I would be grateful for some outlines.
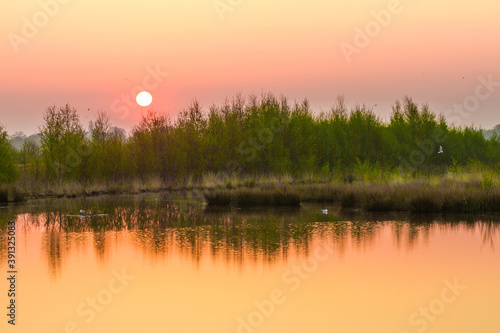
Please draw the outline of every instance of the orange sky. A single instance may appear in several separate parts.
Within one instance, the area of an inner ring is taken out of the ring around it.
[[[480,76],[500,82],[500,44],[496,35],[500,28],[500,3],[488,0],[442,2],[399,0],[383,1],[375,0],[341,1],[313,0],[309,1],[219,0],[162,1],[158,0],[128,1],[27,0],[20,2],[10,1],[4,4],[1,16],[0,34],[4,36],[0,45],[0,122],[12,133],[21,130],[29,134],[36,131],[42,120],[43,112],[48,105],[69,103],[77,108],[85,125],[101,109],[110,112],[114,123],[129,130],[139,119],[141,110],[138,106],[127,106],[119,99],[124,95],[131,95],[134,87],[149,83],[154,100],[151,106],[173,117],[196,97],[206,109],[213,103],[219,103],[239,92],[246,95],[268,91],[288,96],[292,100],[308,97],[315,111],[326,110],[333,104],[337,95],[344,94],[349,104],[366,103],[386,120],[390,114],[390,105],[397,99],[409,94],[418,102],[428,102],[435,112],[444,112],[455,104],[462,104],[468,96],[474,96]],[[463,124],[475,124],[488,129],[500,122],[500,86],[496,86],[479,105],[459,120]],[[368,45],[355,44],[356,31],[372,28]],[[157,82],[147,78],[148,68],[168,73]],[[376,22],[373,12],[391,14],[386,25]],[[341,44],[358,48],[348,59],[344,56]]]

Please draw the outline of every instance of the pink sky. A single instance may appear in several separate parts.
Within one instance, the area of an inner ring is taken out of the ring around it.
[[[500,123],[500,84],[481,88],[480,77],[500,83],[500,43],[495,35],[500,29],[500,4],[489,0],[441,2],[397,0],[323,1],[285,1],[243,0],[232,7],[227,0],[205,1],[116,1],[29,0],[4,4],[0,34],[4,36],[0,49],[3,60],[0,64],[0,123],[11,133],[24,130],[28,135],[38,130],[45,107],[55,104],[59,106],[69,103],[77,109],[85,126],[98,110],[108,111],[114,124],[129,130],[139,120],[142,109],[138,106],[125,106],[119,99],[124,95],[132,95],[134,88],[146,82],[154,100],[151,106],[174,117],[196,97],[205,108],[239,92],[245,95],[267,91],[286,95],[292,101],[308,97],[315,112],[328,110],[338,94],[343,94],[350,105],[365,103],[384,119],[389,119],[391,103],[405,95],[412,96],[417,103],[427,102],[436,113],[443,113],[455,104],[473,103],[478,89],[489,94],[459,116],[457,123],[490,128]],[[357,31],[371,29],[364,45],[355,43]],[[160,76],[158,81],[148,77],[148,68],[169,74]],[[344,55],[345,44],[357,50],[348,57]],[[384,22],[375,20],[374,11],[384,18]],[[36,30],[28,29],[32,23]]]

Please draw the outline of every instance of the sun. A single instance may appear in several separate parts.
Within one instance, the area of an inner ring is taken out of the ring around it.
[[[146,91],[142,91],[137,95],[136,100],[138,104],[139,105],[143,107],[148,106],[151,104],[153,99],[151,94],[150,93]]]

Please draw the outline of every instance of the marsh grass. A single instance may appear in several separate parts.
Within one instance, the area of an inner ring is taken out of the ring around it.
[[[0,188],[0,204],[4,204],[8,203],[9,199],[8,190],[5,188]]]
[[[15,187],[12,187],[11,192],[11,201],[16,202],[24,202],[26,199],[26,194]]]
[[[426,213],[447,212],[470,213],[486,211],[500,211],[500,184],[498,175],[494,174],[481,175],[483,174],[463,173],[465,174],[414,178],[406,177],[397,177],[391,180],[377,181],[373,182],[361,179],[352,183],[335,181],[310,183],[304,183],[303,179],[293,182],[280,182],[276,181],[266,182],[259,181],[254,187],[241,187],[233,189],[214,190],[207,199],[209,205],[260,206],[273,205],[297,205],[301,202],[321,202],[337,204],[346,209],[362,209],[368,211],[406,211],[414,213]]]
[[[470,213],[485,211],[500,211],[500,173],[490,169],[469,169],[430,175],[416,175],[371,171],[365,166],[361,166],[356,170],[347,174],[333,172],[330,176],[309,174],[293,177],[289,174],[277,175],[230,175],[218,173],[209,173],[199,178],[189,177],[165,181],[157,177],[118,182],[91,183],[68,181],[61,184],[53,183],[21,182],[0,188],[0,201],[18,201],[28,197],[66,197],[70,198],[106,194],[134,194],[146,192],[201,190],[209,206],[298,206],[302,202],[322,202],[338,205],[346,209],[362,209],[368,211],[451,212]],[[352,179],[345,178],[351,174]],[[368,174],[362,176],[361,171]]]
[[[301,201],[306,202],[320,202],[331,203],[340,201],[341,195],[344,191],[345,184],[337,183],[326,183],[324,184],[310,184],[301,186],[300,189]]]
[[[208,205],[211,206],[227,206],[231,205],[231,202],[232,196],[231,192],[226,190],[214,192],[212,189],[212,191],[206,192],[204,193],[205,201],[206,199]]]
[[[359,206],[360,200],[362,197],[361,192],[354,188],[350,188],[343,193],[341,194],[340,205],[344,208],[355,208]]]
[[[443,204],[441,200],[431,195],[427,196],[423,195],[419,195],[409,199],[407,205],[409,211],[416,213],[431,213],[438,212],[442,211]]]
[[[0,188],[0,204],[6,204],[9,202],[22,202],[26,200],[26,196],[25,192],[14,186],[10,185],[5,187]]]
[[[368,211],[401,211],[405,210],[405,203],[404,196],[396,191],[390,191],[388,187],[379,185],[373,187],[369,192],[364,195],[363,199],[362,208]]]
[[[240,188],[232,190],[228,190],[226,189],[213,192],[205,192],[205,197],[209,206],[220,206],[229,205],[237,207],[266,206],[296,206],[294,207],[300,206],[300,195],[291,189],[282,186],[278,188],[270,187],[265,188]]]

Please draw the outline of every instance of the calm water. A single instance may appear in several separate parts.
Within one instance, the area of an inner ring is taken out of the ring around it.
[[[177,198],[158,196],[42,201],[0,209],[0,225],[15,219],[17,238],[17,324],[14,329],[6,323],[8,282],[4,279],[7,269],[7,231],[2,228],[0,242],[0,268],[1,332],[244,332],[456,332],[500,332],[500,226],[498,216],[441,216],[377,215],[338,212],[331,206],[327,215],[321,213],[323,206],[306,205],[299,209],[207,210],[199,200],[181,195]],[[82,219],[66,215],[78,213],[81,208],[109,215]]]

